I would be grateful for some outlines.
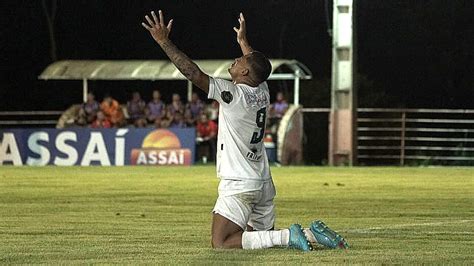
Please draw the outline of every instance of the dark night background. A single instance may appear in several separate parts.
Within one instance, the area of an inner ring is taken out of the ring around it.
[[[333,14],[327,10],[327,1],[201,1],[179,0],[174,1],[88,0],[58,0],[55,28],[58,59],[164,59],[165,55],[140,25],[147,11],[163,9],[167,18],[175,19],[171,39],[193,59],[232,58],[240,56],[232,27],[236,25],[239,11],[243,11],[247,18],[249,39],[255,48],[264,52],[271,58],[294,58],[306,64],[313,72],[314,80],[302,83],[303,105],[314,107],[329,107],[329,84],[331,68],[331,39],[326,30]],[[474,93],[473,80],[473,0],[440,1],[380,1],[358,0],[357,5],[357,28],[359,103],[360,107],[413,107],[448,108],[473,108]],[[47,24],[41,1],[1,1],[1,77],[0,86],[1,110],[61,110],[81,100],[81,83],[68,81],[40,81],[36,78],[46,66],[52,62]],[[160,87],[166,98],[172,90],[177,90],[184,95],[184,82],[92,82],[91,88],[99,97],[108,91],[124,102],[132,90],[142,89],[147,100],[150,88]],[[273,90],[284,90],[291,96],[291,83],[273,82]],[[51,0],[46,0],[47,5],[51,6]]]

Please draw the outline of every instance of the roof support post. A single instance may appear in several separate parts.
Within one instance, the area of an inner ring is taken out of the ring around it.
[[[84,103],[87,102],[88,86],[88,82],[86,78],[83,78],[83,101]]]
[[[300,83],[300,71],[299,69],[295,71],[294,84],[294,104],[295,106],[299,105],[299,101]]]
[[[187,83],[187,101],[190,102],[192,97],[192,92],[193,86],[192,82],[188,80]]]

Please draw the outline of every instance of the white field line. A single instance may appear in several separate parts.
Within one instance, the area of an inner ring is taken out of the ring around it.
[[[349,233],[370,233],[373,231],[385,230],[390,229],[396,229],[412,227],[423,226],[437,226],[451,224],[458,224],[469,223],[474,222],[474,220],[459,220],[455,221],[437,222],[418,223],[414,223],[400,224],[383,226],[367,228],[357,229],[340,230]],[[472,232],[464,232],[467,233],[472,234]]]

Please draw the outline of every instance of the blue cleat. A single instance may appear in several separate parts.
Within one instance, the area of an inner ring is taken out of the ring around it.
[[[310,230],[318,243],[332,249],[340,248],[341,249],[347,249],[349,246],[345,239],[327,226],[321,221],[317,220],[312,222],[310,226]]]
[[[297,249],[304,251],[311,251],[312,249],[312,245],[311,247],[310,243],[306,237],[300,224],[294,224],[289,227],[290,236],[289,234],[289,243],[288,247],[290,248]]]

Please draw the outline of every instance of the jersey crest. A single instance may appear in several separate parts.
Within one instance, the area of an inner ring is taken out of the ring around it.
[[[222,100],[226,103],[228,104],[233,101],[233,96],[230,91],[222,91],[221,96]]]

